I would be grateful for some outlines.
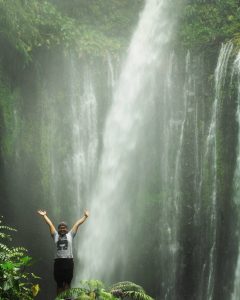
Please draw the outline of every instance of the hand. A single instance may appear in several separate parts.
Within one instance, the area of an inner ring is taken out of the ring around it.
[[[38,214],[42,216],[45,216],[47,214],[46,211],[38,210]]]
[[[84,211],[84,215],[86,218],[89,217],[89,212],[90,211],[86,210]]]

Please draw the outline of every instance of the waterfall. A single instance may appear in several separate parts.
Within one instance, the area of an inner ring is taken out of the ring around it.
[[[106,120],[103,138],[103,151],[100,164],[97,183],[92,195],[90,208],[91,216],[89,220],[88,229],[89,235],[85,234],[82,239],[83,244],[79,252],[79,260],[84,263],[82,278],[92,278],[109,279],[115,273],[118,279],[122,277],[122,273],[126,266],[127,248],[127,231],[131,229],[131,224],[134,220],[134,210],[131,210],[131,199],[129,199],[129,187],[131,172],[131,164],[134,158],[144,120],[148,114],[153,102],[154,92],[154,83],[156,71],[164,65],[164,58],[171,35],[174,22],[168,18],[168,1],[162,0],[151,0],[147,1],[128,51],[128,55],[115,88],[113,103]]]
[[[239,210],[240,198],[240,191],[239,187],[240,177],[240,52],[239,52],[236,59],[234,63],[234,71],[237,73],[238,77],[238,105],[237,109],[236,118],[238,125],[238,135],[237,156],[237,161],[234,178],[234,185],[235,189],[234,200]],[[234,287],[232,295],[231,300],[238,300],[240,297],[240,245],[239,243],[239,248],[238,253],[239,251],[238,258],[235,273]],[[237,229],[237,234],[239,237],[239,229]]]
[[[107,56],[108,72],[108,87],[111,92],[113,91],[115,86],[116,76],[114,70],[114,68],[111,56],[109,55]]]
[[[89,66],[85,66],[83,74],[83,84],[81,85],[76,64],[72,57],[70,75],[70,97],[72,121],[72,130],[71,143],[73,146],[73,153],[69,165],[69,169],[74,173],[69,177],[74,180],[75,190],[75,199],[79,212],[83,205],[78,205],[89,197],[92,182],[96,171],[98,146],[97,123],[97,103]]]
[[[204,163],[206,164],[210,161],[213,165],[211,169],[211,175],[212,189],[210,215],[211,214],[209,231],[211,232],[212,237],[209,261],[209,271],[207,289],[207,299],[211,300],[213,296],[215,265],[216,236],[217,224],[217,151],[216,140],[217,136],[218,116],[218,111],[221,107],[221,90],[224,85],[227,69],[229,58],[233,47],[232,43],[226,43],[228,44],[222,45],[217,65],[215,72],[215,99],[213,105],[212,114],[212,118],[210,123],[208,135],[207,134],[206,150],[204,158]]]
[[[21,217],[25,211],[25,205],[35,210],[39,202],[54,222],[65,219],[70,225],[82,216],[84,207],[89,209],[90,217],[80,229],[74,243],[78,258],[75,262],[76,286],[80,279],[99,279],[107,283],[120,280],[133,281],[141,285],[152,295],[164,300],[228,300],[229,290],[232,300],[238,300],[240,296],[240,243],[236,267],[233,239],[239,242],[240,231],[236,226],[233,210],[240,205],[239,181],[240,177],[240,130],[236,133],[236,127],[240,128],[240,54],[236,57],[232,79],[233,84],[229,84],[229,72],[233,49],[232,42],[222,45],[216,65],[212,69],[205,65],[201,56],[197,58],[188,51],[185,58],[180,51],[172,51],[171,43],[175,24],[170,0],[146,0],[139,22],[122,65],[110,56],[94,58],[89,56],[79,58],[75,53],[52,53],[40,58],[46,65],[33,92],[26,93],[28,86],[24,87],[26,97],[14,112],[15,161],[12,165],[10,189],[14,195],[8,207],[14,207]],[[43,230],[36,245],[35,253],[39,255],[40,249],[44,249],[43,257],[49,257],[45,240],[45,229],[42,225]],[[231,186],[234,167],[234,198],[229,191],[221,190],[221,186]],[[25,219],[26,237],[32,247],[28,228],[31,215]],[[238,77],[238,105],[234,97],[235,77]],[[234,159],[236,141],[238,137],[236,167]],[[236,121],[230,118],[235,111],[237,105]],[[226,285],[222,284],[225,274],[219,271],[226,271]],[[33,228],[42,222],[37,217]],[[225,175],[225,166],[229,162],[230,166]],[[40,97],[33,102],[32,95]],[[229,264],[223,264],[227,259],[229,254]],[[233,136],[228,145],[228,136]],[[24,225],[20,217],[20,225]]]
[[[196,73],[195,65],[200,63],[195,61],[191,58],[190,53],[187,53],[185,66],[185,83],[182,91],[184,100],[180,111],[183,116],[180,123],[179,138],[171,141],[171,147],[173,150],[177,140],[179,146],[176,152],[175,161],[174,185],[171,186],[174,191],[174,201],[172,202],[176,207],[171,228],[177,228],[175,235],[176,247],[175,264],[172,269],[178,271],[175,277],[177,292],[168,295],[163,299],[174,299],[178,297],[181,299],[213,299],[213,294],[215,286],[216,265],[217,253],[216,254],[219,206],[217,202],[218,196],[217,183],[219,171],[217,165],[218,154],[217,143],[217,135],[219,131],[222,106],[223,102],[222,90],[225,85],[229,60],[233,47],[231,43],[222,46],[219,56],[215,72],[215,87],[214,98],[209,123],[203,125],[202,120],[206,121],[204,114],[204,110],[201,106],[201,98],[197,96],[200,91],[196,86],[197,78],[202,75]],[[163,222],[170,223],[163,216]],[[171,219],[171,214],[164,213]]]
[[[71,217],[71,222],[80,217],[86,204],[95,176],[97,168],[98,156],[98,134],[97,101],[95,93],[92,73],[91,68],[88,64],[84,64],[72,54],[70,57],[65,58],[64,64],[65,70],[64,87],[61,80],[57,81],[55,66],[49,66],[51,71],[48,76],[44,84],[42,95],[43,100],[42,110],[41,139],[43,155],[42,153],[42,160],[43,170],[50,172],[45,175],[45,179],[44,185],[48,190],[48,196],[55,208],[54,213],[55,217],[62,218]],[[70,205],[65,207],[66,199]],[[73,205],[74,210],[70,209]]]
[[[185,81],[183,93],[184,95],[184,117],[181,123],[181,127],[179,145],[176,156],[176,164],[174,178],[174,194],[175,192],[174,198],[177,200],[175,201],[179,200],[180,196],[180,185],[179,181],[180,171],[180,167],[181,153],[183,145],[184,130],[187,120],[188,100],[188,96],[191,92],[192,79],[190,71],[190,54],[189,50],[186,56],[185,67],[186,80]]]
[[[54,108],[55,107],[54,102],[54,96],[50,92],[48,88],[44,82],[44,85],[42,95],[42,107],[41,130],[41,152],[42,156],[41,161],[41,165],[43,170],[48,170],[48,176],[45,174],[43,175],[42,184],[48,192],[45,192],[51,200],[55,207],[59,207],[61,202],[59,201],[58,194],[57,189],[58,191],[58,184],[57,182],[58,178],[57,173],[57,161],[55,156],[56,148],[54,144],[57,128],[57,114]],[[55,213],[58,217],[59,213],[55,211]]]
[[[179,250],[178,234],[180,199],[180,163],[183,138],[184,126],[186,119],[186,107],[187,97],[179,97],[175,90],[177,85],[175,79],[177,71],[177,60],[174,53],[171,53],[169,58],[167,71],[163,88],[163,99],[157,98],[159,109],[156,113],[159,120],[159,130],[158,134],[160,139],[159,148],[159,156],[160,160],[159,169],[159,182],[160,190],[162,195],[159,200],[160,201],[159,222],[159,233],[158,237],[159,249],[159,261],[157,265],[160,270],[161,285],[159,287],[160,299],[176,299],[176,288],[175,290],[177,271],[177,262]],[[189,61],[189,54],[186,59],[186,70],[188,73]],[[157,89],[156,93],[162,93]]]
[[[194,229],[199,222],[199,184],[198,180],[201,169],[199,150],[199,119],[201,115],[198,101],[201,99],[196,97],[198,91],[196,87],[197,77],[195,69],[196,61],[188,50],[185,60],[185,73],[184,86],[181,92],[183,96],[182,107],[182,117],[181,128],[179,132],[179,147],[176,155],[175,183],[173,187],[175,192],[175,200],[178,210],[175,219],[176,220],[178,248],[176,263],[177,274],[175,283],[176,289],[174,298],[170,297],[166,299],[194,299],[194,293],[195,279],[192,271],[195,266],[194,249],[195,245],[193,241],[195,238],[196,233]]]

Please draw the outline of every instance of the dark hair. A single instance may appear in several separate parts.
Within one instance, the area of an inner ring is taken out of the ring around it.
[[[63,226],[68,227],[66,222],[63,221],[59,223],[58,225],[58,229],[61,227],[59,226]]]

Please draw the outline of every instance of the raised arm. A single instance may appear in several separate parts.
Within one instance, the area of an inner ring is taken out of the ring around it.
[[[88,210],[85,210],[84,212],[84,216],[77,221],[73,226],[71,230],[72,233],[75,234],[76,234],[78,229],[80,225],[84,223],[89,216],[89,214]]]
[[[53,224],[49,218],[48,217],[46,211],[38,210],[38,214],[43,217],[45,221],[48,225],[50,230],[50,234],[53,236],[56,230]]]

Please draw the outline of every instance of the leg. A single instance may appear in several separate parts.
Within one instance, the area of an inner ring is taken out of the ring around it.
[[[64,291],[66,291],[71,288],[70,285],[70,283],[66,282],[65,281],[63,285],[64,285],[63,289],[64,287]],[[65,300],[72,300],[72,299],[70,296],[69,298],[65,298]]]
[[[56,292],[57,296],[65,290],[64,287],[64,278],[63,280],[64,274],[63,266],[63,261],[60,259],[55,259],[54,266],[54,278],[57,284],[57,288]]]
[[[64,291],[64,287],[58,287],[57,285],[57,293],[56,291],[57,296]]]
[[[67,261],[64,277],[64,281],[63,286],[64,284],[64,290],[67,290],[71,288],[71,283],[73,276],[73,272],[74,266],[73,259],[68,259]]]
[[[64,290],[65,291],[71,288],[71,287],[70,283],[66,282],[64,282],[64,288],[63,286]]]

